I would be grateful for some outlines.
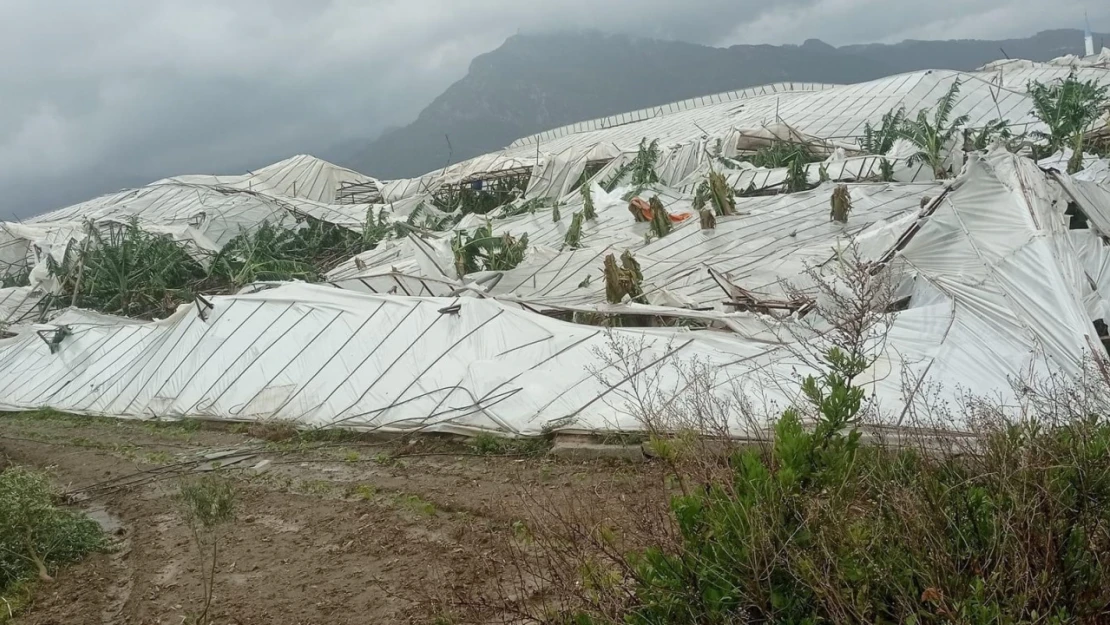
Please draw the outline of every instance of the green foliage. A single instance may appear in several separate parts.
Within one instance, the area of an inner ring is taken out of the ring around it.
[[[989,122],[981,128],[977,130],[965,129],[965,151],[978,151],[987,149],[997,139],[1007,140],[1012,138],[1013,135],[1007,120],[996,119]]]
[[[105,547],[105,539],[97,523],[83,515],[56,506],[58,495],[46,474],[21,467],[11,467],[0,473],[0,588],[6,596],[13,586],[34,575],[44,581],[51,581],[49,570],[64,564],[77,561],[89,553]]]
[[[514,268],[523,261],[528,244],[527,232],[518,239],[507,233],[497,236],[492,233],[492,225],[488,224],[478,227],[473,234],[459,230],[453,243],[456,271],[459,278],[478,271],[506,271]]]
[[[578,190],[589,185],[589,181],[601,171],[608,164],[608,160],[587,162],[582,173],[571,191]]]
[[[600,182],[601,187],[608,193],[611,193],[627,175],[632,168],[633,163],[630,161],[614,169],[608,178]]]
[[[180,302],[191,300],[196,286],[206,278],[206,271],[182,246],[165,236],[144,231],[135,219],[126,225],[112,224],[106,227],[107,233],[97,228],[89,228],[87,245],[83,245],[84,252],[71,248],[60,265],[48,257],[48,267],[51,274],[58,279],[64,294],[69,297],[76,291],[76,305],[107,313],[142,318],[167,315],[173,312]]]
[[[945,95],[940,98],[930,116],[930,109],[921,109],[915,119],[907,119],[904,123],[902,132],[903,136],[917,147],[918,151],[907,160],[910,165],[924,163],[931,167],[937,179],[947,178],[950,173],[943,163],[946,157],[945,150],[961,127],[967,124],[969,118],[966,114],[950,121],[950,118],[962,84],[956,79]]]
[[[650,227],[653,234],[658,238],[662,238],[671,232],[673,228],[669,215],[658,196],[654,195],[649,199],[649,204],[651,208],[651,214]]]
[[[449,213],[458,211],[461,215],[472,214],[484,215],[510,202],[523,195],[529,181],[529,175],[508,175],[488,181],[482,181],[479,188],[468,183],[444,186],[434,194],[432,202],[439,210]]]
[[[606,284],[606,295],[608,303],[617,304],[622,303],[626,297],[635,302],[643,303],[642,283],[643,277],[639,264],[627,249],[621,256],[621,264],[619,267],[613,254],[608,254],[603,261],[603,271]]]
[[[581,247],[581,241],[583,217],[583,212],[575,212],[564,239],[564,247],[574,250]]]
[[[235,499],[236,495],[233,484],[223,476],[209,475],[180,484],[179,495],[187,521],[197,530],[210,532],[234,520],[235,516]]]
[[[890,182],[894,181],[894,168],[892,163],[885,157],[880,159],[879,163],[880,171],[880,181],[885,182]]]
[[[411,212],[404,223],[394,223],[394,236],[399,238],[405,236],[411,231],[415,230],[434,231],[443,231],[457,223],[463,217],[463,213],[445,214],[438,214],[425,203],[421,202]],[[520,212],[529,212],[534,208],[526,202]]]
[[[865,123],[863,136],[859,140],[860,147],[866,153],[876,155],[884,155],[891,150],[896,140],[901,137],[903,128],[907,120],[905,108],[901,108],[887,112],[882,116],[879,128],[874,128],[869,122]]]
[[[205,258],[200,250],[191,255],[183,245],[165,236],[145,231],[135,219],[124,225],[111,223],[102,228],[90,228],[87,243],[70,249],[61,263],[48,259],[49,272],[59,280],[66,302],[76,292],[75,305],[107,313],[145,319],[169,315],[182,303],[190,301],[199,292],[232,292],[254,281],[319,281],[327,271],[351,257],[375,247],[392,231],[384,210],[376,218],[369,211],[363,229],[355,230],[305,216],[294,226],[265,221],[251,231],[242,231],[215,254],[208,256],[207,270],[198,258]]]
[[[1108,108],[1108,86],[1099,84],[1096,80],[1080,81],[1073,69],[1063,81],[1046,84],[1035,81],[1028,83],[1027,91],[1033,103],[1034,113],[1048,128],[1047,132],[1039,131],[1031,134],[1035,137],[1047,140],[1049,149],[1053,151],[1069,146],[1074,152],[1072,160],[1068,165],[1068,173],[1075,173],[1081,168],[1085,132]]]
[[[804,191],[810,188],[808,180],[808,171],[804,163],[800,158],[790,161],[787,167],[787,176],[784,185],[786,192],[791,193]]]
[[[636,157],[631,162],[631,184],[636,188],[640,189],[660,181],[655,171],[655,167],[662,154],[658,139],[653,140],[648,144],[646,138],[641,141]]]
[[[639,547],[615,560],[621,566],[581,567],[577,609],[563,615],[564,622],[642,625],[752,623],[905,623],[947,625],[1079,624],[1104,622],[1110,612],[1110,424],[1104,415],[1078,416],[1056,428],[1016,422],[985,431],[975,457],[922,454],[916,449],[861,446],[858,425],[867,393],[852,382],[869,364],[862,358],[835,349],[827,352],[825,373],[802,381],[803,404],[785,412],[775,425],[773,445],[735,452],[726,471],[671,499],[671,513],[678,540],[662,539],[654,546]],[[614,554],[610,540],[598,539],[604,553]]]
[[[728,184],[727,180],[723,174],[712,170],[708,175],[707,184],[709,196],[712,201],[716,215],[725,216],[730,216],[735,214],[735,201],[733,197],[733,190]],[[700,210],[704,204],[704,200],[701,206],[695,206],[695,210]],[[699,185],[699,192],[702,190]]]
[[[593,221],[597,219],[597,215],[592,196],[592,191],[589,184],[581,186],[580,191],[583,201],[583,217],[587,220]]]
[[[0,276],[0,288],[23,287],[30,285],[29,279],[30,273],[30,268],[25,266],[18,268],[11,268]]]
[[[750,162],[757,167],[772,168],[790,167],[793,163],[799,163],[803,166],[815,162],[819,162],[824,159],[811,153],[809,149],[803,144],[776,140],[765,146],[758,149],[750,158]]]
[[[210,271],[213,278],[237,287],[259,281],[282,280],[318,281],[319,275],[315,267],[305,256],[304,240],[294,230],[265,221],[252,231],[243,231],[228,243],[213,259]]]
[[[549,440],[543,437],[509,438],[486,433],[480,433],[472,439],[469,444],[474,453],[489,456],[540,456],[547,452],[551,445]]]

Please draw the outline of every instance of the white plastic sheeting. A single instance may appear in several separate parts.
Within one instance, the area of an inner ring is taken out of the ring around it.
[[[736,217],[719,217],[713,230],[701,230],[696,217],[680,223],[667,237],[643,243],[650,226],[633,221],[619,188],[609,195],[596,185],[592,191],[598,219],[583,222],[581,250],[562,249],[567,227],[582,204],[581,199],[560,208],[560,220],[554,223],[550,209],[494,222],[495,233],[528,234],[530,245],[524,262],[481,290],[493,296],[539,307],[588,307],[605,301],[602,262],[607,253],[619,256],[626,249],[633,250],[644,274],[643,289],[651,304],[721,309],[727,294],[708,272],[711,267],[750,292],[769,297],[782,297],[785,283],[803,281],[807,266],[816,266],[833,257],[835,250],[866,231],[897,228],[897,221],[918,211],[923,197],[939,195],[941,188],[936,184],[867,183],[847,185],[854,204],[846,225],[829,221],[830,184],[800,193],[736,199]],[[339,287],[378,294],[393,286],[393,280],[374,280],[374,276],[393,276],[400,270],[414,280],[452,280],[455,276],[447,274],[453,263],[449,247],[422,240],[360,255],[361,268],[349,262],[328,275],[331,282]],[[689,197],[669,195],[661,189],[664,202],[671,213],[691,213]]]
[[[852,85],[780,84],[734,92],[569,125],[518,140],[502,151],[481,156],[417,178],[386,183],[389,200],[436,190],[440,185],[482,177],[487,172],[526,171],[534,165],[542,167],[556,155],[569,160],[567,155],[583,154],[599,145],[612,146],[625,153],[634,152],[642,139],[658,139],[665,154],[675,149],[684,150],[701,143],[722,139],[725,157],[730,155],[736,137],[753,134],[784,124],[800,134],[852,146],[863,135],[866,124],[878,125],[883,115],[902,106],[911,117],[922,109],[931,109],[958,79],[961,83],[961,91],[953,107],[952,118],[969,115],[968,127],[978,128],[995,119],[1006,119],[1015,133],[1046,129],[1036,117],[1026,91],[1029,81],[1048,82],[1066,77],[1072,68],[1063,64],[993,65],[975,72],[923,70]],[[1110,84],[1110,70],[1096,65],[1080,65],[1076,70],[1079,78]]]
[[[456,312],[442,310],[459,300],[369,296],[317,286],[290,285],[256,294],[216,298],[206,321],[193,306],[184,306],[168,320],[144,324],[78,311],[69,312],[54,321],[70,330],[55,354],[33,331],[0,342],[0,410],[50,406],[70,412],[137,418],[193,416],[224,420],[278,419],[313,427],[535,434],[552,425],[584,430],[637,429],[639,423],[603,380],[623,383],[620,367],[608,370],[603,356],[609,336],[599,328],[565,323],[517,310],[491,300],[464,300]],[[632,340],[644,364],[667,358],[700,359],[718,369],[741,360],[767,358],[767,345],[690,334],[617,330],[614,341]],[[682,377],[663,375],[664,391],[681,392]],[[756,383],[755,376],[737,384]]]
[[[658,397],[679,397],[691,382],[682,372],[699,363],[716,377],[713,388],[724,400],[737,392],[774,412],[796,397],[798,377],[810,370],[798,355],[821,344],[811,330],[826,331],[818,317],[813,326],[746,313],[690,313],[721,321],[727,332],[659,328],[606,330],[557,321],[494,299],[372,295],[324,286],[290,284],[256,293],[214,298],[211,311],[183,305],[171,318],[149,324],[71,310],[41,329],[46,335],[64,325],[69,333],[52,353],[46,342],[30,328],[0,342],[0,410],[50,407],[71,412],[141,418],[199,417],[222,420],[283,420],[314,427],[536,434],[551,428],[580,431],[635,430],[643,426],[625,391],[650,383]],[[860,248],[873,258],[891,259],[884,270],[912,293],[907,310],[899,313],[874,365],[858,379],[869,388],[881,413],[897,423],[922,399],[911,391],[927,388],[930,400],[954,402],[968,393],[1016,405],[1022,400],[1014,384],[1052,372],[1074,380],[1099,346],[1092,322],[1092,303],[1105,302],[1105,253],[1092,234],[1066,230],[1064,192],[1031,162],[1000,151],[972,159],[965,172],[925,208],[898,207],[884,222],[882,201],[871,205],[860,195]],[[658,242],[661,257],[687,245],[736,246],[750,254],[753,275],[795,273],[797,249],[772,245],[793,218],[802,234],[810,229],[816,250],[834,240],[827,224],[810,223],[804,205],[756,218],[718,243],[675,234]],[[734,414],[731,428],[735,435],[758,435],[761,425]],[[371,278],[413,287],[421,281],[382,274]],[[633,361],[617,359],[613,345],[632,347]],[[958,429],[965,415],[956,413],[950,426]],[[798,200],[787,196],[763,201],[787,203]]]
[[[186,175],[169,178],[151,184],[179,183],[227,187],[289,198],[304,199],[325,204],[336,204],[341,189],[347,185],[380,185],[379,181],[365,175],[308,155],[298,155],[250,173],[241,175]]]

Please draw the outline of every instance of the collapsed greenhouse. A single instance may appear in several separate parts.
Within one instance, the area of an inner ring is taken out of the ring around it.
[[[938,405],[976,395],[1019,407],[1029,386],[1047,378],[1078,384],[1105,362],[1110,302],[1110,169],[1094,151],[1043,153],[1050,129],[1036,114],[1029,86],[1070,80],[1110,86],[1102,57],[998,62],[975,72],[921,71],[855,85],[779,84],[705,97],[559,128],[518,140],[506,148],[414,179],[382,181],[303,155],[243,176],[186,175],[94,199],[19,223],[0,223],[0,302],[0,410],[51,408],[65,412],[143,419],[281,420],[309,427],[517,435],[644,430],[647,417],[696,411],[710,403],[733,436],[760,436],[768,420],[796,399],[800,378],[818,368],[821,354],[851,323],[867,322],[854,336],[867,350],[869,367],[860,378],[884,423],[898,426]],[[164,301],[95,311],[84,294],[99,277],[81,260],[94,249],[119,244],[130,228],[173,243],[206,272],[223,262],[238,279],[215,282],[206,277]],[[304,232],[344,244],[323,271],[281,274],[290,261],[253,264],[247,257],[260,237],[295,237]],[[932,154],[893,125],[915,121],[953,130]],[[1081,130],[1087,147],[1107,146],[1106,114]]]

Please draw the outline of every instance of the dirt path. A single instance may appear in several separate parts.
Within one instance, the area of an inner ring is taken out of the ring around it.
[[[245,624],[452,623],[457,599],[513,584],[501,567],[524,519],[532,518],[534,499],[572,502],[587,495],[618,498],[640,491],[645,480],[657,480],[651,467],[570,464],[539,457],[477,457],[465,446],[425,440],[403,445],[344,442],[268,441],[243,433],[197,428],[198,424],[164,425],[36,414],[0,416],[0,450],[13,462],[46,468],[116,535],[117,548],[58,573],[56,583],[38,588],[33,606],[15,622],[29,624],[180,624],[186,614],[196,611],[202,597],[197,557],[173,496],[182,477],[210,467],[203,458],[218,451],[239,485],[239,521],[229,530],[217,575],[215,622]]]

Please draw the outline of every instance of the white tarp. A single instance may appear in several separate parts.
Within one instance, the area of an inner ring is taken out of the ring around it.
[[[0,409],[53,408],[69,412],[139,418],[200,417],[221,420],[285,420],[312,427],[344,426],[369,429],[536,434],[550,428],[595,431],[642,429],[628,391],[648,385],[654,397],[677,398],[689,389],[691,368],[701,367],[715,376],[713,389],[723,401],[738,393],[774,414],[796,396],[800,376],[811,370],[802,356],[821,343],[812,331],[825,331],[819,318],[810,325],[746,313],[697,313],[720,321],[730,332],[658,328],[605,330],[551,319],[490,298],[419,298],[358,293],[326,286],[290,284],[256,293],[214,298],[211,311],[186,304],[167,320],[145,323],[71,310],[42,328],[48,340],[56,327],[69,330],[54,350],[31,328],[0,342]],[[860,377],[883,415],[897,422],[923,399],[907,390],[928,389],[929,400],[956,403],[968,394],[1018,405],[1015,383],[1052,373],[1073,381],[1098,345],[1089,308],[1103,281],[1099,249],[1065,226],[1063,192],[1031,162],[1001,151],[974,158],[942,199],[871,230],[862,248],[881,250],[901,238],[905,243],[886,270],[913,292],[906,311],[898,313],[874,365]],[[733,434],[756,434],[763,424],[732,414]],[[769,245],[755,233],[744,245],[755,251]],[[958,429],[967,415],[956,412],[947,425]],[[860,214],[882,210],[880,205],[866,206],[861,196]]]

